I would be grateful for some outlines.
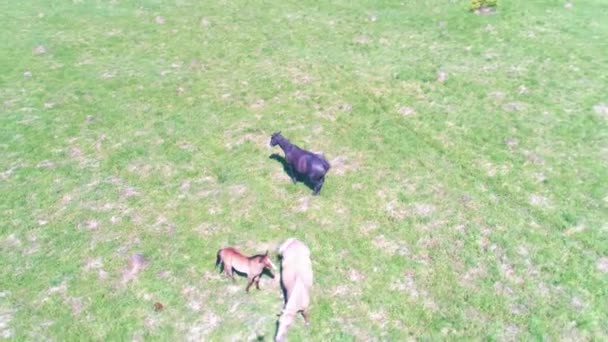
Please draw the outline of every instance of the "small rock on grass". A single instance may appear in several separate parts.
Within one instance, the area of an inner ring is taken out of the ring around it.
[[[448,73],[444,71],[439,71],[437,74],[437,81],[441,83],[443,83],[447,81],[448,77]]]
[[[33,52],[34,52],[35,55],[41,55],[46,53],[47,52],[46,48],[42,45],[40,45],[36,47]]]
[[[608,257],[603,257],[599,259],[597,263],[597,269],[602,272],[607,273],[608,273]]]

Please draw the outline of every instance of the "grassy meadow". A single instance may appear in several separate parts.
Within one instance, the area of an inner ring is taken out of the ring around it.
[[[270,250],[275,261],[277,244],[293,236],[311,247],[315,278],[310,329],[298,318],[288,335],[292,341],[449,340],[608,340],[608,6],[607,1],[503,0],[494,15],[474,15],[465,0],[357,1],[159,1],[27,0],[0,4],[0,273],[0,338],[34,341],[204,340],[209,341],[272,340],[282,301],[277,279],[262,278],[262,290],[245,293],[245,278],[233,283],[213,268],[218,248],[233,244],[249,255]],[[269,136],[277,130],[300,147],[323,152],[332,165],[320,196],[313,196],[305,185],[291,183],[281,164],[269,156],[282,150],[268,147]],[[131,269],[127,263],[134,254],[144,255],[145,264]]]

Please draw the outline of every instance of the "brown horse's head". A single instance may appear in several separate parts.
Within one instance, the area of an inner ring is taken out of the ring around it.
[[[274,264],[272,262],[269,256],[268,257],[269,251],[267,250],[265,254],[259,256],[258,261],[264,265],[266,267],[270,269],[276,270],[276,268]]]

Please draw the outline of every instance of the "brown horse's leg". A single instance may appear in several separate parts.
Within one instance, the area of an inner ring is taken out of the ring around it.
[[[235,279],[232,270],[232,265],[227,265],[225,264],[224,266],[226,275],[231,278],[234,283],[235,281]]]
[[[302,309],[302,315],[305,321],[305,325],[308,327],[310,325],[309,316],[309,311],[308,309],[304,309],[303,311]]]
[[[256,285],[256,287],[259,291],[260,290],[259,283],[261,278],[261,274],[257,276]]]
[[[251,286],[252,285],[253,285],[255,277],[254,278],[248,277],[248,284],[246,288],[246,292],[249,292],[249,290]]]

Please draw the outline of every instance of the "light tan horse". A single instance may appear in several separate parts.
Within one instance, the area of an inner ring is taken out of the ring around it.
[[[227,247],[219,250],[217,254],[216,267],[222,265],[226,274],[234,281],[233,269],[241,273],[247,274],[248,283],[246,290],[248,293],[251,286],[255,281],[256,288],[259,290],[259,282],[265,268],[271,268],[276,270],[276,268],[268,256],[268,251],[264,254],[247,257],[235,248],[231,247]],[[274,275],[269,271],[271,276],[274,277]]]
[[[293,322],[298,312],[301,312],[307,327],[309,324],[309,316],[310,294],[313,282],[313,274],[309,248],[305,244],[298,240],[291,238],[284,242],[279,248],[279,254],[282,258],[281,265],[281,283],[284,291],[285,299],[285,305],[283,310],[279,319],[277,332],[275,337],[275,341],[284,341],[289,327]]]

